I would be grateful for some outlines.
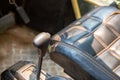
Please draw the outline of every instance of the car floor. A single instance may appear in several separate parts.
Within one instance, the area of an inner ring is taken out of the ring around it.
[[[19,61],[30,61],[36,64],[37,64],[38,58],[38,54],[37,50],[33,45],[32,43],[33,39],[37,33],[40,33],[38,32],[37,32],[26,27],[26,26],[15,25],[11,27],[11,28],[0,34],[0,45],[1,43],[0,48],[0,73],[1,73],[8,68]],[[68,77],[70,77],[64,73],[62,68],[56,64],[52,61],[50,59],[48,53],[44,58],[42,68],[44,71],[52,75],[58,75]]]

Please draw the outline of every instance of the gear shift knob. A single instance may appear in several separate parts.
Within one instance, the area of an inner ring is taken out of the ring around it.
[[[50,34],[46,32],[41,32],[43,33],[39,33],[34,39],[33,42],[34,46],[38,47],[36,48],[42,48],[40,47],[47,43],[50,39],[51,35]]]
[[[43,57],[45,54],[48,48],[48,46],[51,36],[49,33],[43,32],[39,34],[34,38],[33,42],[34,46],[38,48],[39,49],[41,49],[41,51],[39,55],[38,68],[37,77],[36,75],[36,80],[40,80],[40,79],[39,75],[40,77],[42,63]],[[38,53],[39,53],[39,52],[38,51]]]

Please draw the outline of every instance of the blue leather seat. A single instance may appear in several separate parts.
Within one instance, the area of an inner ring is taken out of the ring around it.
[[[53,36],[51,41],[52,41],[50,49],[50,55],[51,59],[57,63],[64,68],[65,72],[67,73],[76,80],[120,80],[120,10],[117,9],[117,8],[110,6],[107,6],[103,7],[99,7],[90,12],[82,17],[82,18],[75,21],[64,29],[59,32]]]

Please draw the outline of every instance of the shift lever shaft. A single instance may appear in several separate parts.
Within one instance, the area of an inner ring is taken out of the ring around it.
[[[39,79],[40,77],[41,69],[43,57],[45,54],[50,40],[51,35],[49,33],[43,32],[39,34],[34,38],[33,43],[38,49],[39,51],[37,52],[41,54],[39,54],[38,69],[37,76],[37,80],[41,80]],[[40,51],[40,49],[41,49],[41,50]]]

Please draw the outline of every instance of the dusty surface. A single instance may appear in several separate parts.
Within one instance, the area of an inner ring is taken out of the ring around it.
[[[0,68],[0,72],[2,72],[2,71],[10,66],[20,60],[27,60],[31,57],[32,57],[31,60],[32,61],[36,62],[35,61],[34,58],[38,57],[34,55],[36,55],[37,54],[36,49],[33,47],[32,42],[32,41],[35,35],[31,32],[30,31],[30,30],[24,27],[22,27],[15,25],[15,26],[1,34],[0,35],[0,66],[1,64]]]
[[[38,56],[37,49],[33,46],[32,41],[36,34],[37,33],[23,26],[18,26],[16,25],[14,26],[10,29],[1,34],[0,35],[0,66],[1,64],[0,69],[0,73],[17,62],[21,60],[26,61],[30,61],[36,64],[38,60]],[[53,75],[56,75],[67,76],[63,71],[63,69],[59,66],[53,62],[48,58],[48,55],[45,57],[44,58],[42,69],[49,73]]]

